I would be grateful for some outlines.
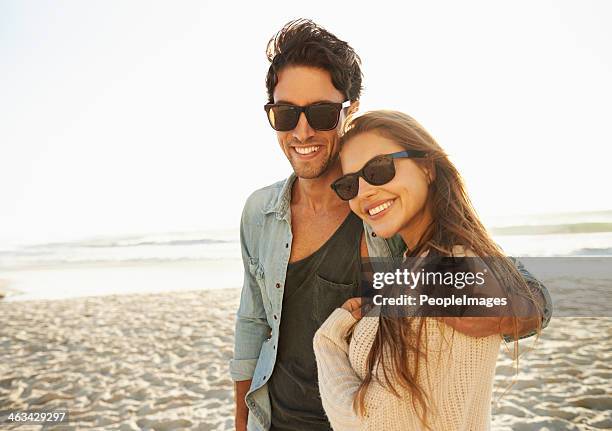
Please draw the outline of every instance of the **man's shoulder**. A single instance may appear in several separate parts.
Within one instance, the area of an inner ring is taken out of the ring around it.
[[[252,192],[248,197],[244,206],[243,216],[251,219],[254,217],[260,217],[275,207],[279,202],[283,188],[288,180],[288,178],[276,182],[267,186],[258,189]]]
[[[255,190],[250,195],[248,199],[250,199],[265,196],[270,196],[272,195],[277,196],[280,192],[288,179],[289,178],[285,178],[274,183]]]

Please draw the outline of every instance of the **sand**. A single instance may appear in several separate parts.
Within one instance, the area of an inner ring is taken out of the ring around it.
[[[163,294],[106,296],[53,301],[0,302],[0,410],[16,410],[30,408],[56,409],[62,407],[70,409],[70,425],[55,429],[79,429],[89,427],[126,430],[149,429],[161,430],[184,429],[212,430],[229,429],[233,426],[233,395],[228,363],[232,353],[235,309],[238,303],[238,290],[182,292]],[[0,429],[14,429],[10,425],[0,424]],[[41,428],[20,426],[19,430]]]
[[[234,318],[239,296],[237,288],[221,290],[106,296],[50,301],[0,302],[0,410],[42,409],[49,410],[64,408],[70,411],[70,423],[50,429],[80,429],[87,428],[133,430],[141,429],[162,430],[186,429],[201,430],[233,430],[233,389],[227,365],[232,353]],[[498,397],[514,378],[514,384],[493,408],[493,430],[587,430],[612,428],[612,319],[558,318],[552,321],[533,350],[520,359],[518,376],[514,377],[511,358],[503,351],[499,357],[495,388]],[[0,429],[43,429],[37,425],[6,424],[0,424]]]

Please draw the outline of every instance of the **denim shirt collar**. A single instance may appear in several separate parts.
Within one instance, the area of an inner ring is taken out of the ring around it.
[[[276,218],[280,220],[283,219],[287,219],[289,213],[291,197],[292,187],[297,177],[296,177],[295,173],[291,173],[291,174],[285,181],[276,201],[271,201],[265,209],[264,207],[264,214],[268,214],[273,212],[276,213]]]

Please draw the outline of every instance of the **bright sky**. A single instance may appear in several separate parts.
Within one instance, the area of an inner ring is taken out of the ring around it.
[[[405,111],[422,123],[448,152],[464,176],[477,209],[485,216],[549,212],[612,209],[610,188],[612,77],[612,1],[428,2],[256,2],[48,1],[0,0],[0,239],[38,241],[141,232],[203,230],[238,226],[243,201],[252,190],[286,177],[291,171],[264,116],[266,59],[264,53],[267,40],[289,19],[308,16],[349,42],[362,58],[365,88],[362,109],[390,108]]]

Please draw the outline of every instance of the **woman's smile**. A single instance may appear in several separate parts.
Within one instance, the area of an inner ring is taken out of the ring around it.
[[[397,198],[392,198],[394,199],[389,199],[375,202],[364,207],[363,212],[368,214],[370,220],[377,220],[383,217],[388,213],[395,202]]]

